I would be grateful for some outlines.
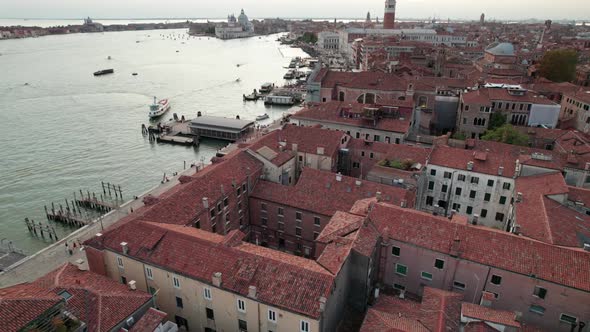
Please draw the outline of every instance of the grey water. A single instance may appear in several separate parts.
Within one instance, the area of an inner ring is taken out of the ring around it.
[[[148,124],[148,107],[154,96],[171,99],[172,110],[163,117],[171,118],[173,113],[193,119],[200,110],[203,114],[255,120],[257,115],[268,113],[273,120],[282,117],[285,108],[266,108],[262,102],[244,102],[241,97],[266,82],[284,84],[282,78],[292,57],[305,55],[301,50],[279,45],[276,35],[246,39],[223,41],[212,38],[189,38],[185,30],[156,30],[64,35],[25,39],[0,41],[0,240],[4,245],[8,242],[30,254],[50,244],[30,236],[24,221],[25,217],[45,222],[43,206],[53,203],[65,205],[65,199],[72,200],[74,192],[80,189],[101,193],[101,180],[122,186],[124,199],[129,199],[159,184],[165,174],[181,171],[185,164],[208,162],[226,142],[205,140],[198,149],[149,143],[141,134],[141,124]],[[50,222],[62,237],[74,229]],[[116,70],[113,75],[94,77],[93,72],[108,68]]]

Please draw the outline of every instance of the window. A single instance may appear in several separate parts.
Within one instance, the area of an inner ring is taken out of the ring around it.
[[[365,157],[365,151],[361,151],[361,157]]]
[[[529,307],[529,311],[540,315],[544,315],[545,311],[545,308],[541,306],[537,305],[532,305]]]
[[[488,180],[487,182],[487,186],[489,187],[493,187],[494,185],[494,180]]]
[[[448,185],[442,185],[441,190],[442,193],[446,193],[448,190]]]
[[[216,213],[215,215],[215,210],[214,208],[210,210],[210,214],[211,218],[215,218]]]
[[[321,221],[319,217],[314,217],[314,225],[319,227],[320,225],[321,227]]]
[[[444,269],[444,267],[445,261],[440,259],[435,259],[434,267],[438,269]]]
[[[458,180],[464,182],[465,182],[466,178],[466,176],[462,174],[461,173],[458,177]]]
[[[280,217],[284,216],[284,209],[281,207],[279,207],[278,210],[278,216],[282,216]]]
[[[539,286],[535,286],[533,295],[534,294],[537,297],[543,299],[545,299],[547,292],[548,291],[544,288]]]
[[[504,205],[506,203],[507,197],[505,196],[501,196],[499,200],[499,204]]]
[[[479,182],[479,178],[477,177],[472,177],[471,179],[471,183],[474,184],[478,184]]]
[[[492,275],[491,282],[492,284],[496,285],[500,285],[502,281],[502,277],[497,275]]]
[[[118,267],[122,268],[124,267],[122,258],[121,257],[117,257],[117,263]]]
[[[229,200],[226,196],[223,201],[224,207],[228,207],[229,203]]]
[[[127,285],[127,280],[125,276],[121,276],[121,282],[123,285]]]
[[[247,188],[246,183],[243,183],[242,186],[242,191],[245,193],[247,193]]]
[[[209,308],[206,308],[206,315],[207,319],[212,320],[214,320],[214,313],[213,309]]]
[[[178,278],[174,276],[173,277],[173,284],[174,288],[180,288],[180,282]]]
[[[466,287],[467,286],[463,283],[458,281],[454,281],[453,285],[453,289],[454,288],[461,290],[464,290]]]
[[[471,189],[469,197],[472,199],[475,199],[476,197],[476,191],[472,190]]]
[[[236,191],[237,196],[240,196],[241,194],[241,188],[238,187]]]
[[[151,268],[147,267],[145,269],[147,278],[151,280],[153,280],[153,272]]]
[[[498,221],[503,222],[504,220],[504,214],[502,213],[496,213],[496,215],[495,220]]]
[[[455,212],[460,212],[461,205],[457,203],[453,203],[452,210],[457,211]]]
[[[218,212],[221,212],[222,210],[222,205],[220,201],[218,204],[217,202],[217,208]]]
[[[316,240],[319,236],[320,233],[316,232],[314,232],[313,235],[313,239]]]
[[[182,298],[178,297],[176,297],[176,306],[179,308],[183,308],[183,302]]]
[[[296,227],[296,236],[301,237],[302,233],[302,228],[298,227]]]
[[[401,290],[402,291],[406,289],[406,287],[405,286],[400,284],[394,283],[393,287],[398,290]]]
[[[73,296],[72,294],[65,290],[63,291],[61,291],[58,295],[62,297],[63,299],[67,301],[67,300]]]
[[[206,300],[212,300],[212,297],[210,288],[205,287],[203,290],[203,295]]]
[[[396,264],[396,274],[402,275],[403,276],[407,275],[407,270],[408,270],[407,266],[400,264]]]
[[[267,207],[266,203],[261,203],[261,211],[263,212],[267,212]]]
[[[242,312],[246,312],[246,308],[245,303],[242,299],[237,299],[237,305],[238,311]]]
[[[491,194],[489,193],[485,193],[484,197],[484,201],[489,202],[491,199]]]
[[[424,272],[421,272],[421,278],[425,280],[430,280],[428,281],[432,280],[433,276],[431,273],[426,272],[422,271]]]
[[[276,315],[276,311],[272,310],[273,309],[268,309],[268,321],[276,323],[277,322]]]
[[[310,325],[308,321],[301,320],[300,323],[300,332],[310,332]]]
[[[302,220],[302,213],[300,212],[296,212],[296,220],[302,221],[300,220]]]
[[[560,316],[560,322],[568,323],[572,325],[574,325],[577,323],[577,319],[576,317],[565,314],[562,313]]]
[[[200,219],[196,221],[194,225],[195,228],[200,229],[201,227],[200,223]]]
[[[449,179],[451,179],[452,175],[452,173],[448,172],[444,172],[444,178]]]
[[[243,320],[239,319],[238,320],[239,331],[242,332],[246,332],[247,330],[247,322]]]
[[[433,197],[431,196],[427,196],[426,201],[426,205],[431,206],[433,205]]]
[[[268,220],[267,218],[261,218],[261,223],[263,226],[267,226]]]
[[[473,212],[473,208],[472,206],[468,206],[466,210],[466,214],[469,215],[471,215]]]
[[[455,193],[455,195],[460,196],[462,192],[462,188],[458,187],[457,186]]]
[[[360,163],[356,162],[353,162],[353,168],[360,168]]]
[[[393,246],[392,249],[392,255],[399,257],[401,252],[401,248],[399,247]]]
[[[487,212],[489,212],[485,209],[482,209],[480,214],[481,218],[486,218],[487,216]]]
[[[511,184],[506,182],[504,183],[503,184],[503,189],[506,190],[510,190],[511,186]]]
[[[373,159],[374,158],[374,154],[372,151],[370,154],[370,159]]]
[[[435,169],[431,169],[430,173],[432,177],[433,176],[436,176],[436,170]]]

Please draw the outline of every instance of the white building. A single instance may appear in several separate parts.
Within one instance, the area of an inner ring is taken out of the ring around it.
[[[224,39],[228,39],[245,38],[249,37],[254,36],[254,27],[245,14],[242,8],[240,16],[236,19],[233,14],[228,16],[228,22],[220,24],[215,27],[215,33],[217,38]]]
[[[318,34],[318,45],[321,49],[329,51],[335,51],[339,50],[340,46],[340,35],[338,32],[332,31],[323,31]]]

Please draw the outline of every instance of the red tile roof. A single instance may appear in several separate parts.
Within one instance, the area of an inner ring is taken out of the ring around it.
[[[156,329],[162,322],[167,315],[167,314],[154,308],[150,308],[143,316],[140,320],[133,325],[129,332],[154,332]]]
[[[328,103],[314,104],[310,104],[305,108],[293,115],[292,119],[310,120],[320,122],[342,124],[362,128],[368,128],[404,134],[408,132],[410,125],[410,120],[412,107],[400,108],[400,118],[382,118],[377,120],[376,124],[372,121],[366,120],[360,117],[358,118],[347,117],[343,116],[343,110],[347,110],[356,113],[361,113],[365,107],[381,107],[376,105],[370,105],[355,103],[345,103],[337,101],[326,102]]]
[[[333,173],[309,168],[304,168],[296,186],[286,186],[266,181],[259,181],[250,197],[256,198],[321,214],[327,216],[332,216],[338,211],[349,211],[356,201],[361,199],[375,197],[377,192],[381,192],[383,201],[399,205],[404,199],[410,207],[413,200],[414,193],[401,188],[384,185],[368,181],[361,181],[354,178],[343,176],[341,181],[337,181],[337,175]],[[360,185],[355,184],[359,181]]]
[[[339,238],[328,244],[325,248],[320,256],[317,260],[318,264],[322,265],[324,267],[333,274],[336,275],[340,272],[341,269],[349,255],[352,248],[352,241],[349,239]]]
[[[507,155],[498,151],[494,150],[489,151],[485,160],[477,159],[476,156],[477,152],[475,151],[453,148],[446,146],[437,146],[433,151],[430,157],[429,164],[433,165],[446,167],[454,169],[467,171],[468,162],[473,162],[473,168],[470,172],[499,176],[499,169],[503,166],[503,172],[501,176],[508,178],[512,178],[514,176],[517,158],[507,158]]]
[[[245,243],[235,246],[222,245],[223,237],[212,234],[213,241],[206,239],[211,235],[201,236],[207,232],[189,227],[141,222],[130,222],[113,231],[107,231],[101,238],[88,241],[87,245],[100,249],[104,248],[118,253],[122,253],[121,242],[127,242],[129,250],[127,255],[143,262],[164,268],[169,271],[210,284],[214,273],[222,272],[222,289],[244,296],[248,295],[249,286],[256,286],[258,301],[293,312],[305,315],[317,319],[320,315],[319,297],[328,297],[333,286],[334,276],[314,261],[282,253],[269,249]]]
[[[410,159],[417,163],[425,165],[428,158],[432,151],[432,147],[428,147],[412,146],[400,144],[390,144],[379,142],[370,142],[360,139],[351,139],[347,147],[352,150],[363,151],[371,151],[380,153],[385,155],[385,157],[381,159],[396,160],[403,160]]]
[[[337,238],[348,234],[359,229],[362,223],[365,218],[360,216],[340,211],[337,211],[333,216],[317,238],[316,241],[326,243],[333,241]]]
[[[62,297],[44,287],[38,285],[27,283],[15,285],[11,287],[0,289],[0,325],[5,332],[14,332],[19,331],[45,312],[63,301]]]
[[[582,188],[568,186],[568,200],[575,203],[583,203],[585,208],[590,208],[590,190]]]
[[[590,291],[590,274],[586,273],[590,268],[590,253],[581,250],[558,247],[508,233],[480,226],[461,225],[440,217],[421,212],[380,203],[375,205],[369,216],[382,234],[394,240],[412,244],[430,250],[450,255],[456,255],[463,259],[524,275],[529,276],[586,291]]]
[[[519,322],[515,320],[516,316],[514,312],[493,309],[479,305],[473,304],[466,302],[462,302],[461,312],[462,316],[487,322],[494,323],[502,325],[511,327],[520,328],[521,326]]]
[[[81,271],[74,265],[67,263],[58,269],[35,281],[34,283],[50,290],[57,294],[64,289],[73,296],[67,300],[66,309],[88,325],[88,331],[109,331],[133,314],[143,306],[149,303],[152,298],[150,294],[137,290],[133,291],[126,286],[101,275],[87,271]]]
[[[522,201],[516,203],[516,222],[520,227],[520,234],[551,244],[570,247],[579,247],[583,246],[579,239],[590,236],[590,217],[575,211],[548,197],[562,194],[564,200],[569,191],[569,187],[565,183],[563,176],[559,173],[551,173],[527,177],[519,177],[516,181],[516,191],[522,193],[523,197]]]
[[[474,104],[486,106],[491,106],[492,102],[504,101],[536,104],[549,105],[557,105],[556,103],[545,97],[537,94],[532,91],[528,91],[523,95],[515,95],[509,93],[508,89],[498,88],[482,88],[477,90],[468,92],[462,95],[463,100],[465,104]]]

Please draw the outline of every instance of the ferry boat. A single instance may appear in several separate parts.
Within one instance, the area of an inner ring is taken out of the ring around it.
[[[154,97],[154,102],[150,107],[149,117],[152,118],[156,118],[162,115],[167,112],[170,108],[170,105],[168,99],[164,99],[159,101],[158,102],[156,97]]]
[[[295,71],[293,70],[289,70],[284,76],[283,78],[287,80],[290,80],[295,78]]]
[[[264,83],[259,90],[260,93],[263,94],[269,93],[273,90],[274,86],[274,84],[272,83]]]

